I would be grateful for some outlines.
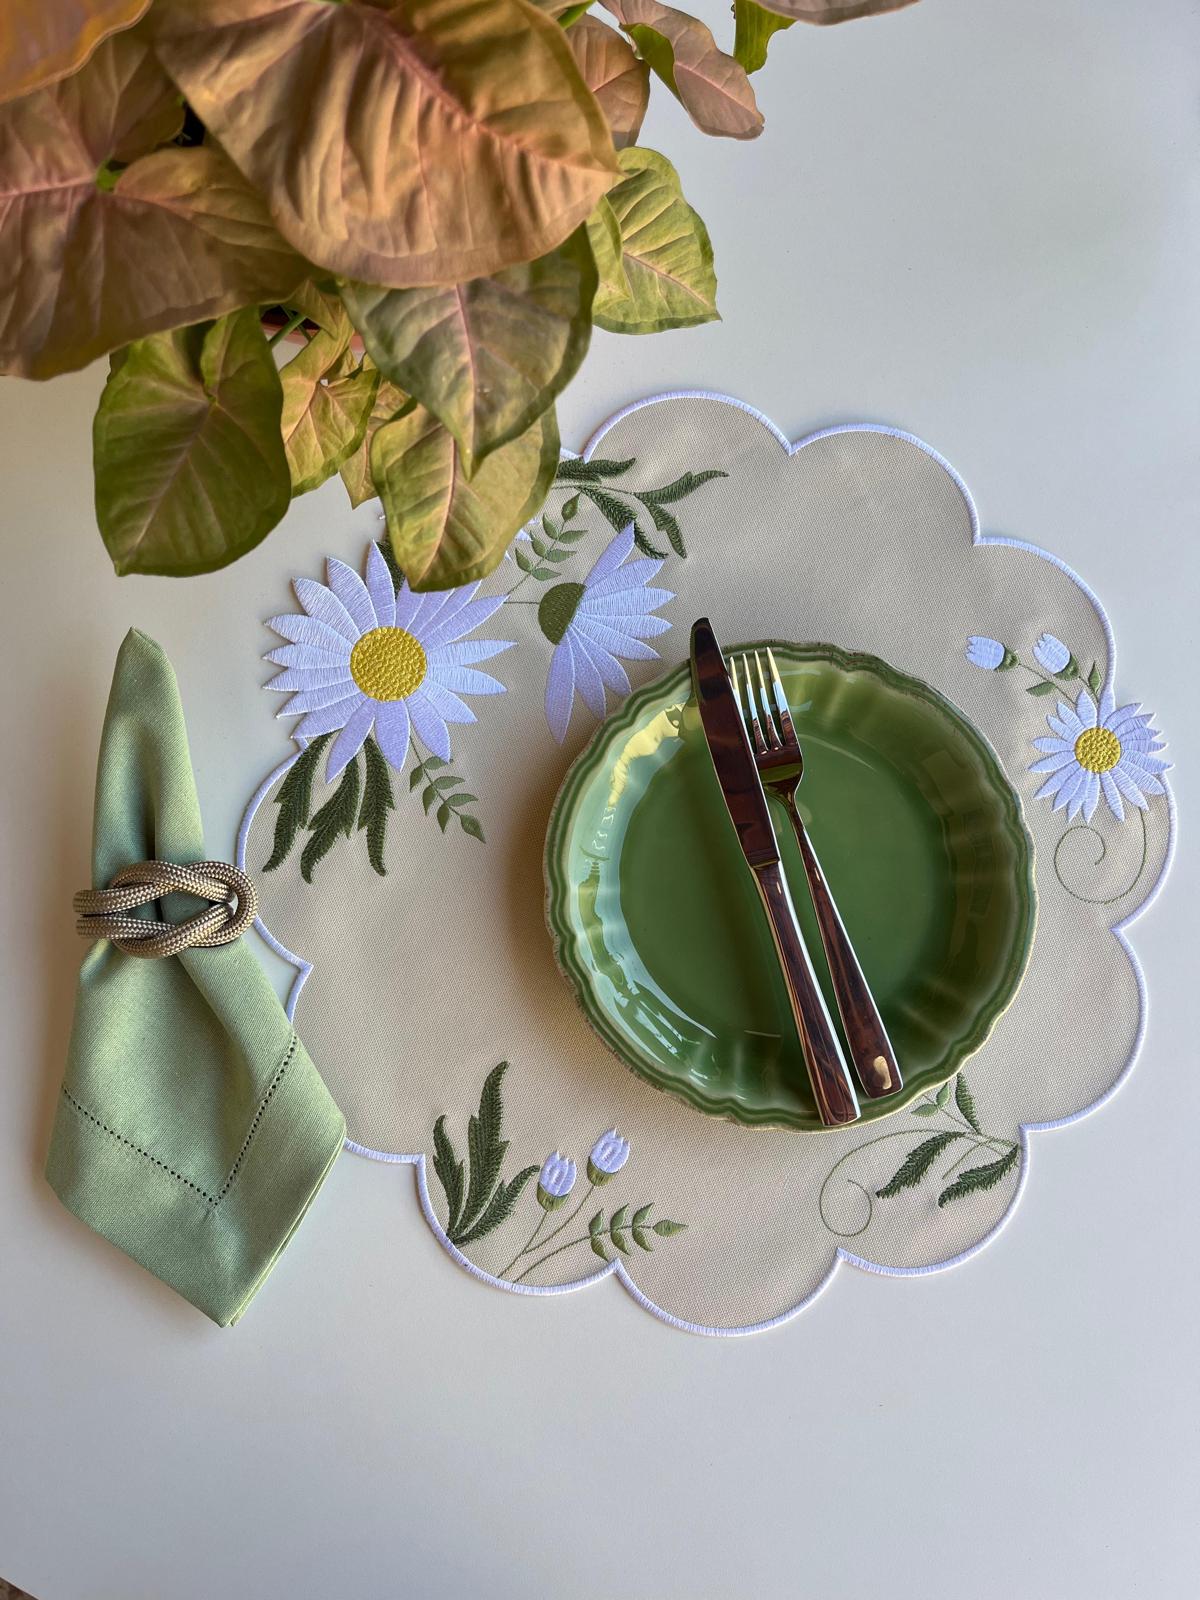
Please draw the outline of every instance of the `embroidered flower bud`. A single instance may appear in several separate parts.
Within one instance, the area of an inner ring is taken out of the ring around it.
[[[539,1175],[537,1194],[538,1201],[547,1212],[556,1209],[564,1203],[576,1180],[576,1164],[555,1151],[545,1159]]]
[[[630,1153],[630,1144],[614,1128],[601,1135],[593,1147],[588,1160],[587,1173],[590,1182],[597,1186],[607,1182],[625,1165]]]
[[[972,636],[967,640],[966,659],[976,666],[988,671],[1008,668],[1015,664],[1017,657],[1000,641],[983,636]]]
[[[1034,656],[1042,667],[1053,675],[1072,677],[1077,675],[1078,669],[1067,646],[1052,634],[1043,633],[1033,647]]]

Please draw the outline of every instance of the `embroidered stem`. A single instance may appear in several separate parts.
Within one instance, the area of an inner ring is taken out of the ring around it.
[[[555,1256],[577,1245],[589,1242],[591,1235],[585,1234],[568,1241],[534,1260],[518,1275],[510,1281],[519,1283],[538,1267]]]
[[[520,1249],[510,1262],[497,1275],[504,1278],[521,1257],[531,1251],[549,1214],[547,1211],[543,1210],[535,1227],[524,1247]]]
[[[564,1219],[560,1224],[543,1238],[541,1243],[543,1247],[564,1230],[579,1214],[594,1192],[596,1187],[594,1183],[589,1183],[588,1188],[575,1208]],[[508,1272],[520,1257],[528,1252],[532,1246],[532,1241],[525,1247],[503,1272]]]
[[[1107,854],[1107,845],[1100,831],[1090,824],[1077,824],[1066,829],[1058,841],[1052,858],[1055,875],[1063,889],[1080,903],[1098,906],[1108,906],[1128,895],[1136,886],[1145,868],[1148,854],[1148,829],[1145,811],[1138,807],[1142,830],[1141,855],[1135,875],[1126,887],[1107,897],[1091,897],[1075,891],[1065,880],[1059,867],[1059,855],[1063,845],[1070,835],[1080,833],[1090,833],[1099,841],[1099,854],[1090,865],[1094,869],[1100,866]]]

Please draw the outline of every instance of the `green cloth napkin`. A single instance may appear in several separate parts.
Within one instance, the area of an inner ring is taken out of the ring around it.
[[[47,1179],[68,1209],[224,1327],[237,1320],[269,1272],[342,1149],[345,1122],[299,1040],[254,952],[242,941],[158,960],[131,957],[104,939],[88,947],[80,973],[73,1031],[46,1169]],[[157,643],[131,630],[119,651],[102,737],[95,800],[92,883],[103,888],[120,867],[147,858],[189,863],[206,858],[203,832],[175,673]],[[189,896],[169,896],[163,903],[170,921],[198,908]]]

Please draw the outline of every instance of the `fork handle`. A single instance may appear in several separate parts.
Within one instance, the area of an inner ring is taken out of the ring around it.
[[[803,821],[795,806],[788,807],[810,888],[836,1000],[852,1062],[863,1092],[872,1099],[895,1094],[902,1086],[902,1078],[889,1037],[839,913]]]
[[[818,983],[800,928],[780,862],[754,868],[757,886],[769,920],[820,1119],[825,1126],[838,1126],[858,1120],[859,1107],[838,1038]]]

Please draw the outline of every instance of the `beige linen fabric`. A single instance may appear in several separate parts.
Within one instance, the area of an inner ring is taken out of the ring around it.
[[[477,796],[486,845],[453,827],[443,835],[399,779],[383,878],[372,872],[360,840],[341,841],[304,884],[294,855],[276,872],[260,872],[270,852],[279,772],[244,829],[244,864],[259,884],[266,929],[311,966],[295,1017],[357,1143],[376,1151],[428,1156],[426,1209],[440,1232],[447,1208],[432,1168],[432,1130],[440,1115],[461,1157],[486,1074],[501,1059],[512,1063],[503,1081],[505,1177],[557,1150],[579,1163],[578,1185],[547,1231],[584,1195],[587,1151],[612,1126],[631,1143],[630,1160],[554,1244],[582,1235],[594,1210],[652,1205],[687,1228],[620,1259],[629,1284],[661,1315],[704,1330],[733,1331],[772,1322],[802,1304],[825,1282],[840,1250],[880,1270],[923,1270],[960,1257],[991,1235],[1013,1205],[1028,1157],[1021,1126],[1068,1119],[1105,1097],[1136,1053],[1142,1009],[1138,971],[1111,928],[1147,899],[1168,858],[1171,822],[1166,796],[1118,824],[1102,805],[1090,833],[1069,836],[1027,770],[1054,700],[1029,696],[1027,671],[985,672],[963,658],[968,635],[1004,640],[1030,662],[1033,642],[1046,630],[1107,679],[1112,666],[1106,623],[1087,591],[1057,564],[1028,549],[977,541],[971,500],[946,464],[913,440],[874,430],[835,431],[792,451],[764,418],[727,400],[669,396],[623,413],[588,447],[590,456],[637,459],[619,487],[657,486],[705,468],[726,472],[675,506],[690,555],[669,557],[655,582],[676,594],[661,610],[673,627],[655,642],[668,668],[686,659],[689,621],[707,612],[725,640],[765,636],[824,641],[877,654],[942,691],[989,739],[1021,800],[1036,850],[1038,925],[1024,985],[986,1044],[966,1066],[978,1121],[999,1156],[1015,1140],[1023,1150],[996,1186],[939,1207],[940,1175],[957,1154],[949,1147],[927,1180],[883,1202],[872,1197],[908,1152],[953,1115],[902,1113],[872,1128],[815,1134],[746,1129],[705,1116],[642,1083],[592,1035],[555,965],[543,917],[542,845],[553,796],[595,722],[578,701],[563,748],[550,736],[543,704],[551,647],[536,625],[539,584],[527,581],[480,633],[517,645],[488,663],[508,692],[475,704],[479,723],[454,730],[454,766]],[[531,1181],[504,1224],[463,1251],[476,1268],[493,1275],[521,1248],[541,1214]],[[585,1240],[531,1272],[526,1285],[566,1286],[607,1271]],[[612,528],[585,503],[588,536],[562,577],[581,579],[612,537]],[[522,574],[507,561],[484,592],[510,591]],[[632,663],[634,686],[663,670],[657,663]],[[287,756],[264,735],[264,766]],[[362,549],[331,551],[361,570]]]

